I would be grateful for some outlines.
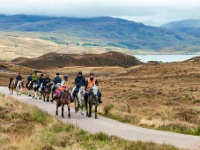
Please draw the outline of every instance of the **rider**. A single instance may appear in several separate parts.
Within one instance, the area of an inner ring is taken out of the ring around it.
[[[52,91],[56,91],[54,90],[58,87],[55,86],[59,83],[61,84],[61,80],[62,80],[59,75],[59,73],[56,73],[56,77],[54,79],[54,85]]]
[[[37,73],[37,69],[36,71],[35,69],[34,74],[32,77],[32,81],[38,83],[39,78],[40,78],[38,74]]]
[[[40,76],[38,80],[38,89],[39,89],[41,85],[44,81],[44,77],[43,74],[40,74]],[[42,90],[41,88],[40,90]]]
[[[32,83],[32,74],[30,74],[27,79],[26,88],[31,81]]]
[[[74,99],[79,90],[81,86],[85,86],[86,82],[84,76],[83,78],[82,73],[83,72],[79,71],[77,77],[75,78],[75,82],[74,80],[76,86],[72,94],[73,98]]]
[[[98,82],[97,79],[94,78],[94,73],[92,72],[91,71],[90,76],[86,81],[86,91],[88,91],[88,90],[91,86],[95,84],[96,85],[98,86]],[[99,103],[102,103],[101,96],[101,94],[99,90],[98,89],[98,94],[97,92],[99,99]],[[88,98],[88,94],[85,94],[85,100],[89,99]]]
[[[49,74],[46,74],[46,76],[43,81],[43,88],[45,89],[47,85],[47,84],[51,82],[51,79],[49,78]]]
[[[71,97],[72,97],[69,90],[67,80],[68,82],[68,75],[64,75],[63,78],[62,83],[61,81],[61,86],[57,89],[56,90],[56,97],[60,98],[62,94],[62,93],[64,90],[68,90],[69,95],[70,95],[71,102],[73,102],[73,99]]]
[[[22,81],[22,77],[20,73],[19,72],[16,78],[15,88],[17,85],[18,81]]]

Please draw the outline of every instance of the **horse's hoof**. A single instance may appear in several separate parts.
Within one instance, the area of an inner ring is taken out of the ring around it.
[[[92,117],[92,115],[90,114],[88,114],[88,117]]]
[[[95,115],[95,119],[98,119],[97,115],[96,117]]]
[[[71,118],[71,115],[68,115],[68,118]]]
[[[85,115],[83,114],[85,113],[81,112],[82,115]]]
[[[64,116],[61,117],[64,118]]]

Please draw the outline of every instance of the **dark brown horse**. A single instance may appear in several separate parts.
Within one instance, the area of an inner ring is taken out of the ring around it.
[[[64,105],[67,105],[68,107],[68,118],[71,118],[70,109],[70,102],[71,104],[70,98],[70,94],[68,90],[64,90],[62,93],[61,97],[57,100],[56,105],[56,115],[58,115],[58,107],[60,107],[61,105],[62,111],[62,116],[64,119]]]
[[[9,88],[10,94],[14,94],[13,93],[15,86],[15,80],[13,78],[9,85]]]

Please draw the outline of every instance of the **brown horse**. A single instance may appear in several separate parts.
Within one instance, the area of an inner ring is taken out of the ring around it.
[[[51,90],[53,83],[51,83],[51,82],[47,84],[45,90],[44,88],[41,92],[43,96],[44,101],[45,103],[46,99],[45,101],[46,97],[47,97],[47,102],[49,102],[49,98],[50,96]]]
[[[14,94],[13,93],[15,86],[15,80],[12,80],[9,85],[9,88],[10,94]]]
[[[59,97],[61,98],[57,100],[56,105],[56,115],[58,115],[58,107],[60,107],[61,105],[62,109],[62,116],[64,119],[64,105],[67,105],[68,107],[68,118],[71,118],[70,109],[70,102],[71,104],[70,98],[70,94],[68,90],[64,90],[62,93],[61,97]]]

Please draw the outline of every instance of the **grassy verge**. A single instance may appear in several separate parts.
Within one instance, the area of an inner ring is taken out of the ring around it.
[[[38,109],[38,108],[19,103],[8,96],[1,94],[0,97],[0,148],[2,150],[12,150],[16,149],[25,150],[35,150],[40,149],[45,150],[80,149],[109,149],[128,149],[126,150],[133,149],[142,149],[155,150],[153,149],[162,150],[175,150],[178,148],[168,145],[161,145],[150,142],[137,142],[127,141],[114,136],[110,136],[104,133],[91,134],[77,127],[70,124],[65,124],[61,123],[58,119],[49,115],[45,112]]]

